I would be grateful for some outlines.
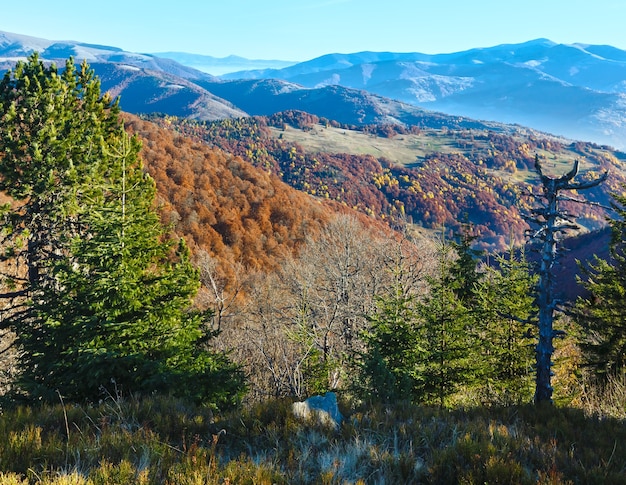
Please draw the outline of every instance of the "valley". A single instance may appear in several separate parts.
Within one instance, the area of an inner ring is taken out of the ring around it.
[[[621,193],[626,177],[623,154],[591,143],[573,142],[547,135],[502,125],[490,129],[406,128],[396,125],[372,125],[357,127],[291,110],[268,117],[255,117],[200,123],[182,119],[150,117],[159,125],[187,136],[193,136],[242,158],[258,168],[274,174],[293,187],[314,197],[335,202],[393,226],[407,222],[427,230],[438,231],[445,227],[452,232],[459,231],[463,224],[471,224],[479,235],[477,243],[484,249],[501,250],[507,245],[511,234],[519,244],[524,242],[527,225],[523,217],[535,202],[539,181],[534,168],[534,157],[539,156],[547,174],[558,176],[570,169],[575,159],[580,162],[580,178],[591,177],[608,169],[611,175],[606,183],[584,195],[594,206],[581,206],[565,201],[567,210],[578,214],[582,232],[603,228],[606,212],[600,205],[608,206],[612,193]]]
[[[625,379],[610,366],[624,365],[623,253],[602,268],[599,286],[579,267],[610,256],[608,218],[620,217],[622,243],[626,226],[626,154],[595,140],[585,142],[523,126],[432,111],[382,94],[402,84],[405,93],[428,95],[427,88],[484,86],[493,75],[451,83],[434,58],[366,53],[325,57],[290,67],[273,78],[221,79],[151,55],[135,55],[104,46],[50,42],[0,33],[0,66],[11,69],[11,58],[41,48],[0,83],[0,134],[3,300],[0,322],[0,409],[9,419],[0,423],[0,483],[201,483],[365,483],[377,475],[382,483],[622,483]],[[511,61],[510,47],[454,55],[452,68],[473,66],[479,74],[495,64],[511,83],[521,71],[532,90],[511,90],[516,109],[520,102],[549,110],[568,93],[585,93],[561,110],[585,118],[591,97],[602,112],[620,93],[597,94],[543,79],[534,56],[543,49],[572,53],[543,40],[517,46],[527,54],[522,67]],[[529,214],[540,214],[534,224],[547,233],[541,219],[555,213],[532,211],[546,202],[539,174],[557,177],[571,170],[580,161],[576,180],[591,181],[584,190],[559,199],[559,206],[580,225],[558,244],[565,251],[554,271],[554,295],[543,305],[536,262],[549,259],[529,245]],[[332,424],[296,418],[292,403],[330,392],[337,393],[345,422]],[[540,366],[548,378],[544,398],[533,392]],[[393,71],[401,74],[371,89],[362,82]],[[541,311],[558,313],[554,331],[542,327]],[[55,57],[81,53],[94,63],[81,65]],[[330,78],[354,80],[353,87],[325,82]],[[558,91],[551,103],[538,95]],[[470,92],[447,93],[458,101]],[[584,58],[595,49],[576,47]]]

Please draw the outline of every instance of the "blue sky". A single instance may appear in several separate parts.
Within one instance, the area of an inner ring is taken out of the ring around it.
[[[71,40],[114,46],[133,52],[178,51],[222,57],[232,54],[252,59],[274,59],[302,61],[330,53],[350,53],[368,50],[377,51],[444,53],[508,43],[517,43],[542,37],[561,43],[608,44],[626,50],[626,2],[622,0],[447,0],[257,0],[110,0],[103,2],[56,0],[30,0],[26,2],[6,1],[0,10],[0,30],[54,40]]]

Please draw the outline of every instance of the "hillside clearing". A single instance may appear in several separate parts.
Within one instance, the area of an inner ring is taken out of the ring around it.
[[[273,137],[289,142],[299,144],[307,152],[312,153],[321,152],[337,154],[346,153],[357,155],[371,155],[378,159],[383,158],[395,164],[406,166],[419,164],[428,156],[439,153],[444,154],[459,154],[473,159],[495,149],[487,140],[478,139],[483,132],[476,132],[476,138],[472,137],[471,144],[457,132],[445,130],[427,129],[418,134],[403,134],[387,138],[359,131],[316,124],[304,130],[287,125],[284,129],[269,127]],[[547,174],[559,175],[571,169],[574,160],[579,160],[581,173],[598,168],[587,161],[585,155],[576,151],[573,145],[564,145],[560,151],[537,150],[537,154],[545,160],[544,167]],[[617,159],[610,150],[603,147],[592,148],[590,155],[601,156],[617,164]],[[521,171],[514,174],[509,173],[506,177],[519,181],[529,181],[536,177],[534,171]],[[516,136],[516,140],[522,142],[528,137]]]
[[[303,130],[289,126],[284,129],[270,128],[274,137],[300,144],[307,152],[346,153],[361,155],[371,155],[377,158],[384,158],[394,163],[402,165],[409,165],[417,163],[425,158],[428,154],[437,153],[451,153],[460,152],[457,144],[452,137],[447,137],[435,130],[428,130],[419,135],[411,134],[398,135],[391,138],[381,137],[361,131],[330,127],[326,127],[318,124],[307,130]]]

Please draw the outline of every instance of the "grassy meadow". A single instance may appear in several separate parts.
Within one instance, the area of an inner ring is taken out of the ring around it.
[[[407,166],[418,164],[433,153],[450,154],[459,153],[467,156],[477,152],[487,152],[493,148],[487,140],[481,140],[477,131],[476,138],[472,137],[471,142],[459,136],[460,132],[435,129],[424,129],[418,134],[401,134],[390,138],[378,136],[361,131],[317,124],[304,130],[287,125],[282,129],[271,127],[272,136],[298,144],[310,153],[322,152],[331,153],[348,153],[358,155],[371,155],[377,158],[384,158],[395,164]],[[543,159],[545,172],[550,175],[559,175],[571,169],[573,162],[579,160],[582,172],[595,168],[592,164],[588,164],[584,153],[577,152],[573,146],[564,140],[559,140],[565,143],[560,151],[538,149],[536,153]],[[598,146],[588,149],[596,156],[610,158],[614,163],[618,163],[608,148]],[[517,181],[536,178],[534,171],[521,171],[515,176]],[[529,136],[525,133],[516,136],[511,134],[512,139],[522,142]],[[511,174],[507,172],[506,177],[511,178]]]
[[[337,430],[313,421],[303,422],[293,416],[290,399],[253,404],[224,415],[168,397],[137,399],[111,395],[95,406],[65,405],[60,398],[58,405],[35,407],[15,407],[3,410],[0,422],[0,485],[53,484],[170,484],[408,484],[412,483],[467,484],[575,484],[579,483],[622,484],[626,478],[626,390],[623,382],[612,385],[611,395],[587,395],[574,406],[518,406],[445,409],[399,404],[388,406],[355,404],[339,399],[345,420]]]

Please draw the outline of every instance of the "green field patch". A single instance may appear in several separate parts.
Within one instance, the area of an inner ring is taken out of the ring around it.
[[[376,158],[384,158],[394,163],[402,165],[408,165],[419,163],[428,155],[434,153],[448,153],[462,152],[453,137],[446,135],[441,130],[428,130],[418,134],[407,134],[397,135],[391,138],[381,137],[361,131],[316,125],[309,129],[304,130],[288,126],[284,129],[270,128],[273,137],[299,144],[304,150],[310,153],[322,152],[329,153],[348,153],[358,155],[370,155]]]

